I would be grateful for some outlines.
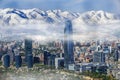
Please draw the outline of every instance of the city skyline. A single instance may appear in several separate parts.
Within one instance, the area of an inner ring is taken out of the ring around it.
[[[98,0],[100,1],[92,0],[36,0],[0,0],[0,58],[0,79],[5,80],[11,78],[11,79],[26,80],[36,80],[40,79],[47,80],[91,80],[98,79],[105,80],[113,80],[120,79],[120,25],[120,0]]]

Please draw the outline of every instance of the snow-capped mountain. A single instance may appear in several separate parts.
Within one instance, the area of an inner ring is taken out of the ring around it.
[[[68,19],[72,21],[74,35],[73,36],[75,40],[79,40],[94,39],[103,39],[107,38],[112,39],[116,39],[120,38],[119,34],[120,32],[120,15],[117,15],[115,14],[102,11],[90,11],[83,13],[74,13],[66,11],[57,10],[53,10],[43,11],[39,9],[33,8],[35,9],[28,9],[24,10],[18,9],[12,9],[8,8],[6,9],[0,9],[0,39],[8,39],[6,40],[15,39],[19,39],[27,37],[31,37],[36,40],[48,40],[52,39],[52,40],[60,38],[61,39],[63,39],[64,33],[64,23],[66,19]]]
[[[29,24],[33,24],[48,23],[59,23],[63,22],[67,19],[69,19],[73,21],[74,23],[79,24],[91,24],[89,25],[98,24],[102,24],[115,23],[120,22],[120,17],[117,15],[110,13],[109,13],[102,11],[91,11],[83,13],[72,13],[67,11],[55,10],[42,11],[42,10],[34,8],[35,9],[25,9],[27,10],[15,9],[8,8],[4,9],[0,9],[0,24],[3,25],[8,25]]]

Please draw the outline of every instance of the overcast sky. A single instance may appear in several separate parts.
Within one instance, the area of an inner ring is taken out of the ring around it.
[[[73,12],[83,12],[93,10],[101,10],[109,12],[115,12],[119,13],[120,11],[120,0],[0,0],[0,8],[20,8],[24,9],[29,8],[39,8],[43,10],[47,10],[52,9],[50,10],[56,9],[67,10]]]

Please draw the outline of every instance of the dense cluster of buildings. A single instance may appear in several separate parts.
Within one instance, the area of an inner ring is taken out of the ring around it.
[[[18,68],[22,66],[22,64],[25,64],[29,67],[27,68],[32,68],[35,63],[44,63],[44,65],[53,66],[57,69],[62,68],[64,69],[77,71],[81,72],[81,73],[86,71],[103,73],[106,74],[111,74],[117,77],[119,77],[120,72],[119,74],[120,67],[119,63],[120,59],[120,41],[118,40],[113,41],[107,40],[100,40],[82,41],[73,41],[72,36],[73,32],[72,25],[71,21],[67,20],[66,23],[64,31],[64,41],[62,40],[58,40],[49,42],[45,44],[41,44],[40,42],[33,41],[30,39],[26,39],[23,41],[13,41],[9,42],[1,41],[0,44],[0,58],[3,63],[3,66],[6,68],[10,67],[10,65],[14,65],[15,63],[16,68]]]

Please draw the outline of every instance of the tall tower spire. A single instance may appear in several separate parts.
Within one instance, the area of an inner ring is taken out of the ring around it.
[[[66,67],[68,69],[69,64],[74,64],[74,60],[73,47],[74,46],[72,36],[73,33],[72,24],[70,20],[67,20],[65,23],[64,36],[64,60],[65,64],[64,62],[65,69]]]

